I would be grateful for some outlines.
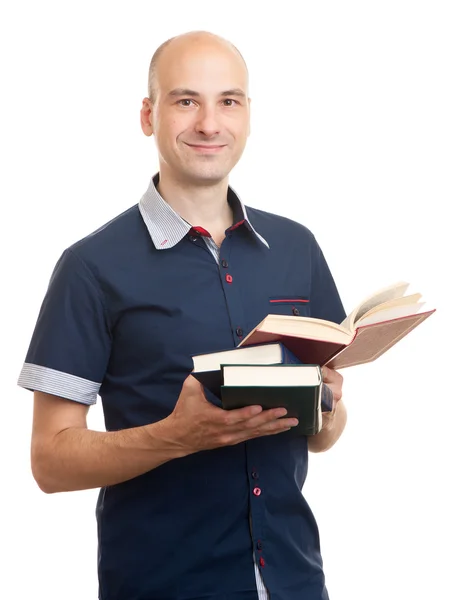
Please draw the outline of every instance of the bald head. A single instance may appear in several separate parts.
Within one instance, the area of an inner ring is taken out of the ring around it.
[[[208,186],[222,183],[240,158],[250,131],[250,99],[248,95],[248,72],[245,62],[237,49],[229,42],[209,32],[190,32],[171,39],[160,46],[152,58],[149,76],[149,98],[144,98],[141,111],[141,126],[145,136],[153,135],[158,149],[162,182],[167,178],[194,186]]]
[[[242,55],[236,47],[230,42],[212,33],[204,31],[192,31],[169,39],[158,47],[153,56],[150,63],[148,79],[148,94],[151,101],[155,102],[159,68],[167,67],[173,62],[183,56],[192,51],[205,52],[219,52],[228,53],[229,57],[233,55],[235,61],[239,62],[244,69],[247,77],[247,66]]]

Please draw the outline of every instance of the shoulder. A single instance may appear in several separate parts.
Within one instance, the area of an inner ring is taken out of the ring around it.
[[[296,244],[302,243],[310,246],[311,245],[318,246],[315,237],[311,230],[304,225],[292,219],[277,214],[246,206],[247,215],[250,222],[256,231],[265,238],[277,239],[281,239],[285,241],[288,239]]]
[[[88,277],[93,280],[100,280],[115,274],[118,270],[123,268],[124,263],[129,262],[141,253],[140,246],[144,249],[148,247],[148,233],[139,210],[137,203],[84,237],[65,248],[54,270],[54,274],[65,273],[67,277]]]
[[[140,214],[138,205],[136,204],[115,217],[84,237],[72,244],[68,249],[74,253],[82,257],[93,254],[98,251],[107,252],[113,251],[120,243],[128,240],[139,231],[143,222]]]
[[[148,232],[139,210],[140,205],[136,204],[90,233],[67,248],[66,251],[74,255],[93,270],[100,272],[111,270],[117,265],[121,267],[123,263],[143,254],[150,246],[151,242]]]

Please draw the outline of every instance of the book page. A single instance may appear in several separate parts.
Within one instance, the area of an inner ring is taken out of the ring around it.
[[[321,372],[319,367],[314,365],[305,365],[300,364],[296,365],[222,365],[223,375],[223,382],[224,386],[259,387],[318,386],[321,382]]]
[[[372,309],[383,303],[403,296],[410,284],[406,282],[399,282],[397,283],[382,289],[363,300],[348,316],[341,324],[344,327],[351,331],[355,330],[356,323],[362,316]]]
[[[417,314],[424,305],[426,303],[416,303],[416,304],[397,306],[391,307],[385,310],[380,311],[376,311],[372,314],[366,315],[357,322],[359,327],[392,320]]]
[[[251,364],[260,363],[258,364],[277,363],[282,361],[282,351],[278,343],[274,344],[270,344],[251,347],[239,348],[233,348],[229,350],[206,354],[196,355],[192,357],[195,372],[216,370],[220,370],[221,364],[230,364],[234,363],[243,364],[247,362]]]
[[[422,296],[422,295],[418,293],[393,299],[383,303],[373,308],[366,313],[359,319],[354,324],[359,325],[362,318],[366,318],[378,312],[391,308],[410,304],[414,305],[418,303]]]
[[[269,314],[239,345],[244,345],[250,343],[251,337],[255,332],[266,332],[320,340],[329,341],[336,343],[347,343],[351,340],[353,336],[351,332],[346,330],[343,326],[331,321],[308,317],[285,315]]]

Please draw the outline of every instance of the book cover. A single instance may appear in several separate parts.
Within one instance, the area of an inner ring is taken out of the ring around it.
[[[338,369],[374,361],[388,350],[434,312],[434,310],[423,313],[395,319],[380,323],[375,323],[357,328],[352,342],[334,354],[327,364],[331,368]]]
[[[221,394],[223,408],[229,410],[256,404],[261,406],[265,409],[284,407],[288,411],[286,417],[296,417],[300,423],[289,431],[293,435],[313,435],[319,432],[322,426],[322,401],[332,406],[332,392],[329,387],[322,383],[315,386],[291,386],[287,387],[261,386],[240,387],[236,386],[222,386]]]
[[[287,416],[293,416],[299,419],[299,424],[291,430],[295,435],[312,435],[319,432],[322,426],[322,413],[326,405],[330,411],[333,405],[333,392],[323,381],[321,368],[317,365],[307,365],[298,364],[270,365],[222,365],[223,383],[221,394],[223,408],[228,410],[256,404],[265,409],[284,407],[287,411]]]

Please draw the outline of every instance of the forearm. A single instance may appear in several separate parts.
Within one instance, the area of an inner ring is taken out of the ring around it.
[[[72,427],[60,432],[47,447],[32,448],[32,462],[35,479],[44,492],[49,493],[97,488],[116,484],[131,479],[157,467],[166,462],[185,455],[184,450],[174,441],[169,420],[165,420],[146,426],[112,432],[99,432],[82,428]]]
[[[319,433],[308,438],[308,447],[310,452],[323,452],[329,450],[337,441],[343,433],[347,419],[347,414],[344,402],[343,401],[339,401],[336,406],[334,417],[328,421]]]

